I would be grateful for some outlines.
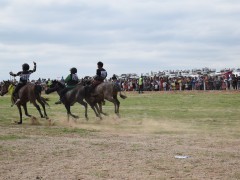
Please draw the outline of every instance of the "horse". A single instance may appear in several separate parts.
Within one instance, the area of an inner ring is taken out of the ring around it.
[[[87,109],[87,104],[88,103],[84,102],[85,94],[85,89],[83,85],[81,84],[77,84],[74,88],[66,92],[63,98],[64,99],[63,103],[67,111],[68,119],[69,122],[69,116],[73,117],[74,118],[79,118],[79,117],[71,113],[70,107],[74,105],[77,102],[84,106],[85,108],[85,116],[86,120],[88,120]],[[49,94],[56,91],[60,97],[61,92],[65,87],[65,85],[60,82],[56,80],[54,80],[50,86],[50,87],[45,90],[45,94]],[[97,117],[101,117],[96,109],[97,109],[93,103],[89,102],[89,103],[91,107],[94,111]]]
[[[93,92],[87,97],[91,103],[98,103],[99,105],[99,109],[100,109],[99,113],[103,113],[104,114],[102,111],[102,103],[104,99],[105,99],[113,103],[114,105],[115,111],[115,113],[119,118],[120,116],[119,112],[120,102],[117,97],[118,97],[118,92],[120,92],[120,96],[122,99],[126,99],[128,97],[121,93],[121,89],[118,84],[117,84],[113,82],[102,82],[94,88]],[[89,84],[91,80],[87,79],[83,79],[82,81],[86,86],[87,88],[87,84]]]
[[[40,85],[36,85],[31,83],[28,83],[22,87],[19,91],[18,94],[20,101],[17,101],[16,103],[16,99],[12,98],[13,103],[18,107],[20,119],[18,122],[14,121],[18,124],[22,124],[22,112],[21,105],[24,109],[25,115],[29,117],[31,117],[32,116],[28,113],[27,106],[27,102],[33,103],[32,104],[35,106],[39,113],[42,119],[43,118],[45,117],[47,120],[48,118],[45,108],[45,104],[47,105],[49,104],[45,101],[48,99],[43,99],[45,98],[41,97],[41,91],[42,89]],[[15,86],[12,82],[8,81],[4,81],[1,87],[0,95],[3,96],[7,93],[14,90]],[[40,107],[36,102],[36,100],[40,103],[43,109],[44,112],[44,116],[42,113]]]
[[[124,95],[123,96],[121,89],[116,83],[108,82],[104,82],[100,84],[95,88],[95,89],[93,93],[97,95],[99,99],[103,99],[103,98],[113,103],[115,108],[115,112],[117,116],[120,116],[119,112],[120,102],[117,97],[118,97],[118,92],[120,92],[120,94],[119,94],[122,99],[126,99],[128,97]],[[101,112],[101,108],[100,106],[100,110]]]

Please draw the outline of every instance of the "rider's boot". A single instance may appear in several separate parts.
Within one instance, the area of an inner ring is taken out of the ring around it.
[[[64,103],[64,97],[62,96],[60,96],[60,99],[56,102],[54,103],[56,104],[60,104]]]

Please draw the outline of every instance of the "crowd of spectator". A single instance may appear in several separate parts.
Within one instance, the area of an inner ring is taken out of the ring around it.
[[[235,90],[240,89],[240,76],[236,76],[232,74],[227,77],[228,76],[217,76],[213,77],[209,76],[189,77],[175,77],[171,78],[167,77],[157,77],[159,76],[147,77],[148,76],[143,77],[143,90],[146,91],[173,91],[178,90],[182,91],[187,90]],[[124,91],[138,91],[139,89],[139,79],[136,79],[128,78],[126,79],[119,79],[118,83],[119,83]]]
[[[198,90],[240,90],[240,76],[232,74],[227,75],[211,76],[207,75],[195,77],[185,76],[178,77],[158,76],[141,76],[142,80],[141,90],[139,83],[139,78],[131,78],[133,77],[125,78],[119,78],[115,82],[120,86],[123,91],[160,91],[175,91]],[[32,80],[33,83],[40,84],[43,86],[49,86],[52,81],[50,78],[46,79],[39,79],[37,80]],[[64,82],[64,78],[61,78],[60,81]],[[112,81],[111,77],[106,81]]]

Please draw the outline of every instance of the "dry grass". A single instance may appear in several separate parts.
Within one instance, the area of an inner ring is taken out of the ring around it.
[[[233,113],[231,108],[226,108],[230,118],[225,118],[210,113],[208,117],[194,116],[195,111],[207,112],[213,107],[215,113],[219,113],[222,108],[221,102],[214,105],[209,102],[208,107],[204,109],[204,105],[199,107],[184,105],[185,100],[193,99],[192,104],[195,98],[203,99],[202,95],[194,94],[194,97],[174,94],[145,94],[140,98],[135,94],[128,94],[129,100],[122,101],[122,117],[119,118],[113,114],[113,106],[109,104],[103,108],[110,114],[102,120],[95,118],[93,113],[89,111],[90,120],[86,121],[81,115],[79,120],[71,119],[67,122],[65,113],[60,106],[53,106],[49,111],[51,121],[32,117],[29,121],[24,118],[24,124],[19,126],[10,123],[16,115],[10,116],[4,111],[1,116],[0,131],[0,179],[64,179],[179,179],[240,179],[240,174],[238,170],[240,166],[240,142],[239,119],[235,119],[239,114],[239,104],[235,104]],[[173,109],[180,114],[166,114],[154,110],[164,108],[155,98],[160,98],[162,103],[170,103],[172,106],[164,106],[166,111],[171,112]],[[220,94],[216,98],[229,105],[230,101],[221,96],[232,98],[232,94]],[[172,95],[179,98],[182,106],[174,105],[171,101]],[[75,105],[72,112],[83,114],[83,108]],[[175,155],[190,157],[186,159],[176,159]],[[150,112],[141,112],[148,107]],[[8,109],[6,104],[0,107]],[[32,108],[30,112],[36,111]],[[147,100],[151,104],[146,104]]]

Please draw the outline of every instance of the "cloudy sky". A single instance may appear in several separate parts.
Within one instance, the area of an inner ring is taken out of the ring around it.
[[[206,67],[219,69],[224,68],[240,68],[240,0],[234,0],[0,0],[0,80],[9,79],[9,71],[16,73],[21,70],[21,65],[26,62],[33,68],[33,61],[37,61],[37,70],[30,79],[43,78],[56,78],[67,75],[71,67],[77,67],[79,78],[88,75],[93,76],[96,71],[98,61],[102,61],[109,74],[135,73],[139,74],[153,71],[201,68]]]

